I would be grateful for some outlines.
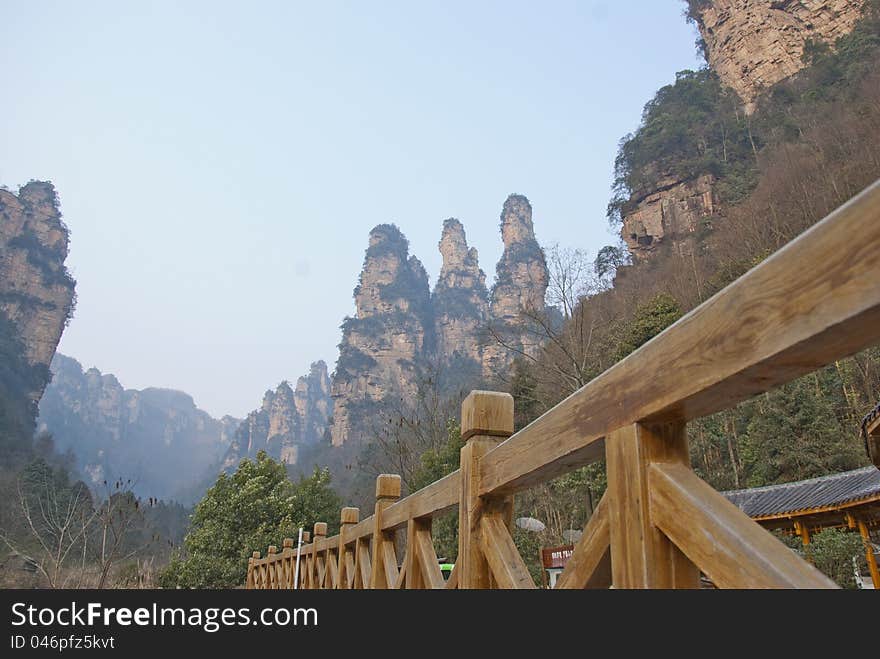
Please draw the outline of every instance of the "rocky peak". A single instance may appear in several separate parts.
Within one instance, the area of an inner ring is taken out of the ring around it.
[[[294,396],[298,413],[302,415],[307,414],[309,407],[317,397],[318,400],[323,396],[329,396],[330,390],[330,381],[326,364],[322,359],[311,364],[309,374],[298,378]]]
[[[427,275],[420,261],[414,256],[408,256],[408,241],[394,224],[384,224],[376,226],[370,233],[368,246],[359,282],[354,295],[358,318],[367,318],[396,311],[407,312],[414,305],[422,305],[428,300],[428,282]]]
[[[326,363],[320,360],[311,364],[309,375],[298,378],[294,395],[297,412],[302,420],[302,443],[315,443],[323,439],[331,412],[331,385]]]
[[[456,278],[461,275],[482,278],[483,286],[485,282],[485,274],[479,269],[477,248],[468,248],[464,227],[461,222],[454,218],[450,218],[444,221],[441,238],[438,245],[442,258],[442,264],[438,281],[438,285],[454,286]]]
[[[532,219],[532,208],[529,201],[525,196],[517,194],[510,194],[504,203],[501,216],[501,225],[502,241],[506,248],[518,243],[529,243],[535,241],[534,230]]]
[[[717,73],[723,84],[735,90],[745,103],[747,112],[754,111],[754,101],[763,90],[801,70],[806,65],[802,58],[807,40],[829,43],[850,32],[862,14],[866,1],[860,0],[689,0],[690,14],[695,20],[705,45],[709,65]]]
[[[332,443],[338,446],[352,437],[351,413],[353,408],[373,405],[389,396],[391,392],[414,393],[417,364],[434,346],[434,330],[427,273],[419,260],[408,253],[408,242],[396,225],[384,224],[374,228],[370,233],[362,271],[355,292],[356,316],[345,320],[342,326],[343,334],[332,385],[333,411]]]
[[[21,187],[17,195],[7,190],[0,190],[0,314],[3,325],[9,324],[23,348],[22,359],[33,369],[39,370],[39,377],[24,376],[32,388],[25,394],[33,401],[38,401],[48,380],[49,366],[62,333],[73,309],[75,283],[64,264],[68,251],[68,231],[62,221],[55,189],[49,182],[31,182]]]
[[[468,370],[468,365],[473,365],[472,371],[479,372],[480,356],[479,335],[485,325],[488,307],[484,273],[479,266],[477,249],[468,247],[464,227],[458,220],[451,218],[444,221],[442,234],[438,246],[442,256],[442,265],[433,297],[438,358],[447,364],[455,362],[454,371]]]
[[[223,469],[234,469],[243,458],[254,458],[259,450],[264,450],[272,457],[286,464],[296,465],[301,447],[321,440],[327,429],[331,410],[330,387],[326,364],[321,360],[311,364],[309,374],[298,378],[294,389],[287,380],[281,382],[276,388],[265,393],[260,408],[250,413],[244,421],[238,423],[233,438],[223,462]]]
[[[490,296],[489,324],[493,333],[516,351],[532,352],[537,349],[532,333],[528,331],[529,314],[543,313],[545,309],[545,295],[550,280],[544,253],[534,235],[531,205],[527,198],[521,195],[511,194],[505,202],[501,214],[501,230],[504,249],[502,256],[496,267],[496,280]],[[490,380],[509,367],[512,357],[511,351],[501,346],[495,341],[490,341],[484,348],[482,358],[483,374],[486,379]]]
[[[292,464],[296,462],[297,452],[296,443],[300,431],[301,419],[296,409],[293,390],[287,381],[282,381],[272,396],[268,409],[268,434],[266,442],[266,449],[271,455],[278,456],[282,462]]]
[[[532,208],[527,198],[521,195],[510,195],[504,204],[501,216],[501,228],[504,250],[496,269],[496,282],[491,295],[491,314],[495,319],[515,321],[523,310],[543,310],[545,295],[549,280],[549,276],[543,251],[535,238],[532,219]]]

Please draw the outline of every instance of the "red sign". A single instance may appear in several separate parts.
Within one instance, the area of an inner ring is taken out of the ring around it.
[[[545,569],[563,568],[573,553],[574,549],[574,545],[566,545],[564,546],[546,548],[542,548],[542,564]]]

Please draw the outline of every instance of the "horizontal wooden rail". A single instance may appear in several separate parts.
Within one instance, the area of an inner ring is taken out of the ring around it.
[[[405,526],[409,519],[429,517],[453,510],[458,505],[459,497],[459,482],[460,474],[457,470],[450,474],[390,506],[383,512],[382,526],[383,530],[391,530]]]
[[[480,495],[512,493],[553,478],[603,457],[602,441],[609,431],[642,420],[690,420],[729,408],[739,402],[880,342],[880,188],[879,181],[843,206],[512,437],[483,456]]]

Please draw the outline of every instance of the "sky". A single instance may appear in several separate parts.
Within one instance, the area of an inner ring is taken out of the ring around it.
[[[343,317],[354,314],[353,296],[371,227],[388,221],[399,225],[434,283],[441,261],[437,246],[444,218],[460,218],[490,283],[502,249],[498,218],[508,193],[526,194],[532,204],[539,243],[582,249],[591,255],[618,240],[605,219],[618,141],[638,126],[643,105],[679,71],[702,65],[694,47],[696,32],[683,18],[684,3],[673,0],[502,2],[56,2],[4,0],[0,34],[0,58],[6,70],[0,114],[0,183],[12,190],[32,179],[54,182],[72,239],[67,264],[77,281],[77,308],[58,351],[117,376],[126,388],[168,387],[187,391],[209,414],[243,416],[258,406],[265,390],[306,373],[311,362],[323,358],[333,370]]]

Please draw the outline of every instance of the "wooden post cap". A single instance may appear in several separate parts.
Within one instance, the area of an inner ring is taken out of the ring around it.
[[[258,551],[254,551],[252,555],[253,558],[255,559],[259,559],[261,555],[262,554]]]
[[[376,484],[376,499],[400,498],[401,493],[401,479],[399,475],[393,474],[381,474],[377,477]]]
[[[293,539],[291,538],[286,538],[284,539],[283,540],[283,545],[282,543],[283,548],[292,548],[294,543]]]
[[[514,403],[513,398],[510,394],[498,392],[474,390],[462,401],[461,424],[461,436],[465,441],[476,435],[507,437],[513,434],[514,422]]]
[[[323,522],[318,522],[314,524],[313,530],[314,536],[318,537],[322,537],[326,536],[327,532],[327,524]]]
[[[268,555],[272,555],[277,553],[277,547],[271,544],[268,548]]]
[[[302,539],[303,543],[309,543],[311,538],[311,533],[308,531],[303,531],[302,535]]]
[[[359,509],[354,507],[344,507],[341,511],[341,515],[340,520],[342,524],[356,524],[359,520]]]

